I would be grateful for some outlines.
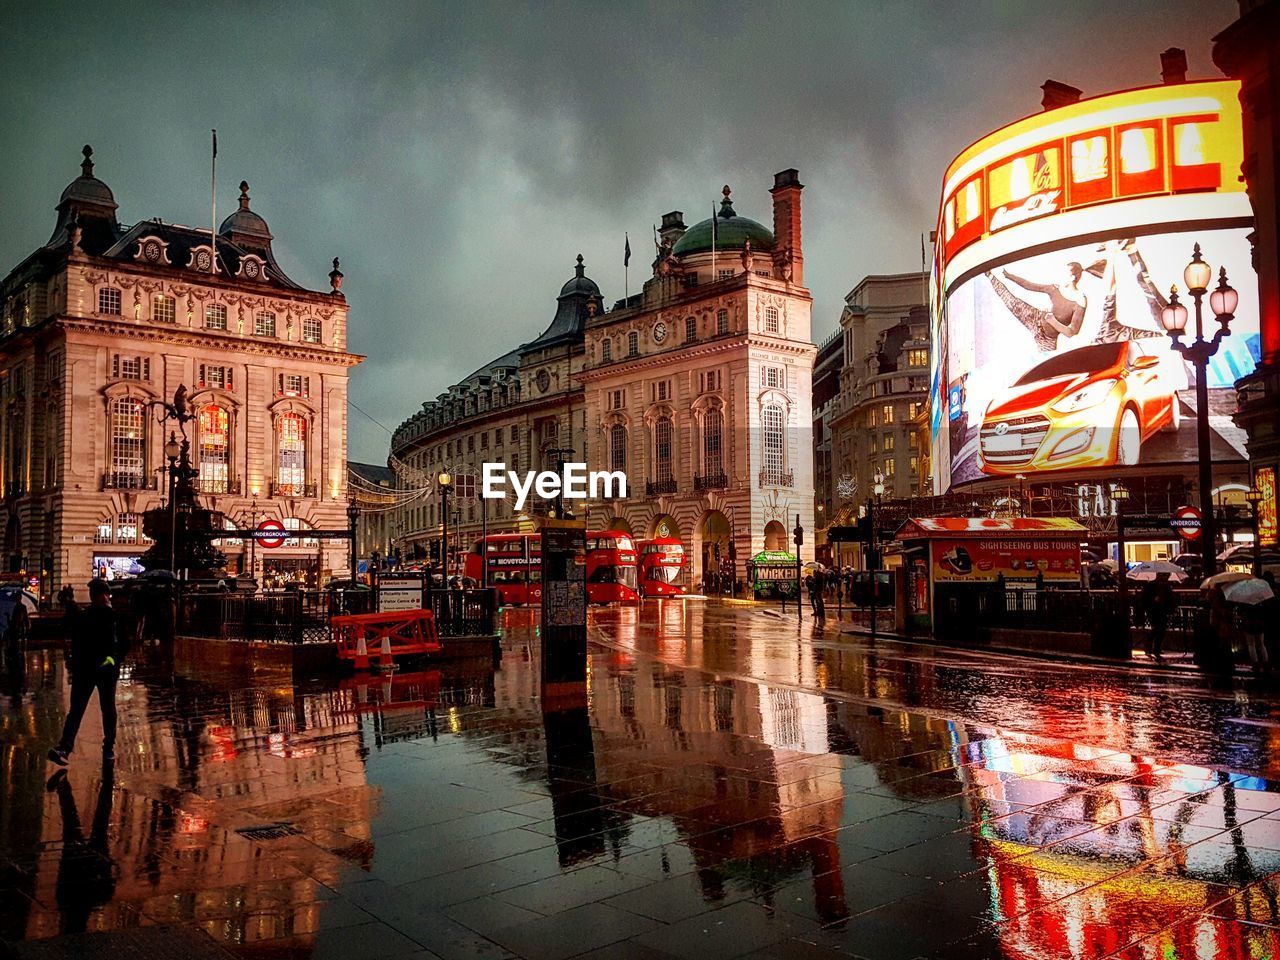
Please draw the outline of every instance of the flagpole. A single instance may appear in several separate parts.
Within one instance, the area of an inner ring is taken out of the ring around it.
[[[217,148],[216,127],[212,132],[211,184],[211,273],[217,273],[216,228],[217,223],[216,210],[216,166]]]
[[[624,233],[624,308],[625,310],[629,296],[629,259],[630,255],[629,240],[629,234]]]

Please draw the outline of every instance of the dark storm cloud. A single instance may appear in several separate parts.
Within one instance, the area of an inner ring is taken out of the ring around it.
[[[298,281],[322,289],[332,256],[341,256],[352,310],[351,346],[370,357],[353,375],[353,400],[391,428],[454,380],[547,326],[556,295],[580,251],[609,303],[622,295],[621,237],[632,235],[632,291],[648,268],[650,227],[665,210],[682,209],[690,223],[707,215],[722,183],[733,185],[738,212],[769,223],[772,173],[795,165],[805,183],[806,272],[814,296],[817,339],[835,329],[843,294],[865,273],[917,269],[921,234],[932,228],[943,167],[965,144],[1000,124],[1039,109],[1039,84],[1051,76],[1094,93],[1159,80],[1159,50],[1186,46],[1194,76],[1212,76],[1208,38],[1235,18],[1231,1],[1008,3],[599,4],[49,4],[0,12],[0,159],[7,179],[0,200],[0,263],[9,268],[48,236],[59,191],[78,171],[80,144],[93,143],[98,174],[114,189],[125,222],[153,216],[200,226],[209,222],[208,129],[219,128],[219,217],[233,206],[237,181],[249,179],[254,206],[272,225],[278,258]],[[367,461],[385,457],[387,435],[353,411],[351,454]]]

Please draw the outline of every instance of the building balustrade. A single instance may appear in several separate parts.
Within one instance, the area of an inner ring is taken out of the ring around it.
[[[273,481],[269,486],[270,496],[277,497],[315,498],[317,488],[314,483],[285,483]]]
[[[153,475],[114,471],[108,471],[103,474],[102,483],[102,490],[122,489],[127,490],[157,490],[157,477]]]
[[[793,471],[789,470],[785,471],[775,470],[762,470],[759,475],[759,485],[761,488],[768,487],[794,487],[794,476]]]
[[[666,478],[668,479],[652,480],[646,482],[646,496],[657,496],[677,493],[678,489],[677,481],[673,478]]]
[[[238,495],[242,492],[241,481],[237,478],[201,478],[196,481],[197,491],[202,494],[223,495]]]
[[[728,487],[728,476],[726,472],[721,471],[700,475],[694,476],[694,489],[699,492],[709,490],[724,489]]]

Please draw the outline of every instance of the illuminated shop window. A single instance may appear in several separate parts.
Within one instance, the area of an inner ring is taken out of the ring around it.
[[[229,493],[230,437],[228,410],[218,405],[209,405],[201,409],[199,416],[199,440],[198,444],[200,480],[201,490],[207,493]]]
[[[118,515],[117,532],[117,541],[122,544],[134,544],[138,542],[138,519],[136,513],[122,513]]]
[[[284,414],[279,418],[277,428],[277,484],[281,495],[290,496],[299,496],[304,494],[306,472],[305,461],[306,423],[303,417],[297,414]]]

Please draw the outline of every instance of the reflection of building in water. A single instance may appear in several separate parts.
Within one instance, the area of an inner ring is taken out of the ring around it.
[[[826,705],[819,695],[725,680],[709,680],[703,672],[644,662],[636,668],[592,673],[595,771],[619,807],[638,814],[670,817],[697,861],[705,897],[715,900],[723,895],[722,882],[745,867],[752,878],[768,877],[770,884],[806,869],[813,874],[817,902],[833,918],[845,915],[838,849],[831,833],[840,826],[845,792],[826,754]]]
[[[85,913],[89,930],[122,928],[144,922],[206,922],[217,938],[243,944],[287,937],[304,948],[320,922],[315,883],[336,883],[345,864],[367,865],[372,857],[370,823],[373,801],[361,758],[363,739],[354,691],[337,689],[305,694],[290,686],[225,690],[189,682],[154,688],[145,679],[125,678],[120,685],[120,717],[114,790],[100,791],[101,770],[93,758],[101,739],[100,715],[94,706],[86,716],[67,787],[45,795],[38,856],[34,858],[30,893],[36,903],[19,935],[28,939],[52,936],[74,923],[82,892],[67,882],[67,857],[48,857],[63,840],[68,816],[78,813],[86,837],[105,800],[110,821],[109,841],[104,847],[114,879],[114,893]],[[65,709],[68,693],[64,669],[58,667],[40,695],[53,723]],[[15,789],[30,795],[30,786],[8,782],[3,802],[8,809]],[[236,831],[280,825],[285,829],[244,835]],[[12,837],[0,835],[0,847],[15,850]]]

